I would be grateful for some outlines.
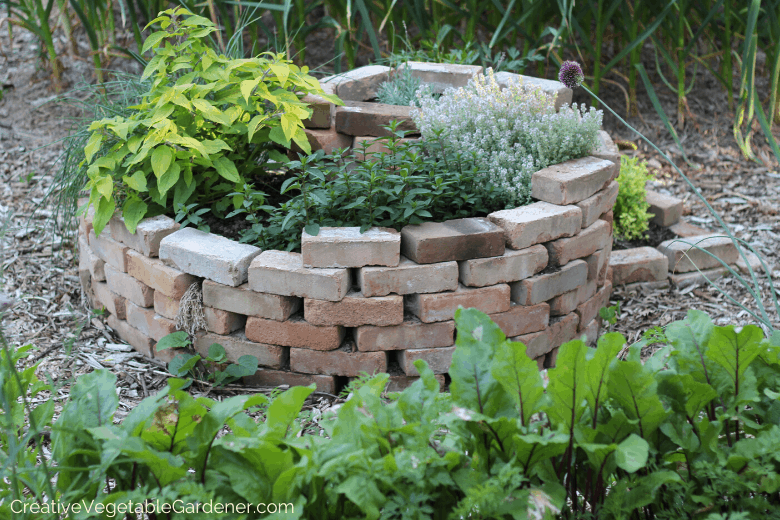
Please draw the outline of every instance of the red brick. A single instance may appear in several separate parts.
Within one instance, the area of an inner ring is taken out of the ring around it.
[[[363,325],[371,325],[384,326],[397,325],[403,322],[404,309],[402,296],[396,295],[369,298],[363,297],[362,293],[352,291],[339,302],[332,302],[324,300],[304,299],[304,317],[306,321],[314,325],[340,325],[348,327],[357,327]]]
[[[401,234],[392,228],[371,227],[362,234],[359,227],[322,227],[316,236],[310,235],[303,229],[301,241],[303,267],[332,268],[339,268],[373,266],[387,266],[394,267],[398,265],[400,258]]]
[[[559,238],[573,236],[580,232],[582,219],[582,210],[576,206],[561,206],[544,202],[536,202],[529,205],[516,208],[497,211],[488,215],[489,219],[504,230],[506,245],[513,249],[524,249],[531,246]]]
[[[605,278],[599,281],[600,286],[606,284],[608,281],[611,285],[613,278],[613,271],[612,267],[608,267],[605,271]]]
[[[599,319],[593,319],[585,326],[582,332],[586,337],[586,343],[590,346],[595,346],[598,340],[600,327],[599,326]]]
[[[456,291],[442,293],[409,295],[405,299],[405,308],[426,323],[441,321],[452,320],[459,306],[466,308],[476,308],[488,314],[504,312],[510,310],[510,288],[505,283],[493,286],[481,288],[469,288],[461,285]]]
[[[123,297],[112,292],[106,282],[98,282],[93,279],[92,282],[92,289],[97,300],[105,307],[106,311],[123,321],[126,317],[126,301]]]
[[[249,288],[258,292],[276,294],[286,296],[294,296],[333,301],[340,301],[348,292],[350,285],[350,276],[347,268],[333,268],[321,269],[304,267],[301,254],[290,252],[267,250],[254,259],[249,267]]]
[[[403,130],[412,133],[420,133],[410,115],[411,107],[354,101],[345,101],[345,106],[335,107],[335,129],[340,133],[352,136],[371,136],[378,137],[391,135],[390,131],[384,128],[393,120],[398,121],[397,131]]]
[[[127,272],[126,257],[126,253],[130,248],[112,239],[109,231],[106,227],[98,238],[95,235],[94,230],[90,231],[88,243],[90,248],[97,256],[116,269],[122,272]]]
[[[203,298],[203,305],[249,316],[256,316],[283,322],[301,308],[302,298],[257,292],[250,289],[248,283],[235,287],[220,284],[206,279],[202,284]]]
[[[719,259],[728,265],[733,265],[739,257],[739,253],[730,238],[716,234],[696,236],[680,239],[668,240],[661,243],[657,249],[666,255],[669,260],[669,271],[676,273],[684,273],[724,266]]]
[[[591,298],[597,291],[597,284],[596,280],[589,280],[586,284],[570,292],[557,296],[549,301],[550,307],[550,315],[555,316],[559,316],[567,314],[574,311],[578,305]]]
[[[330,128],[333,114],[334,105],[325,99],[317,95],[307,94],[300,100],[308,105],[308,108],[312,111],[312,115],[308,118],[303,120],[304,127],[308,128],[325,129]]]
[[[651,190],[647,190],[645,200],[650,205],[648,212],[654,215],[652,222],[662,226],[669,226],[678,222],[682,214],[683,208],[683,201],[675,197],[659,193]]]
[[[124,320],[118,318],[113,314],[108,317],[107,323],[121,339],[133,347],[138,352],[149,358],[153,358],[154,341],[137,329],[133,327]]]
[[[136,227],[135,233],[130,233],[123,218],[120,214],[115,214],[109,222],[109,226],[112,238],[126,245],[132,249],[148,257],[155,257],[159,255],[160,240],[179,229],[182,226],[171,218],[164,215],[144,219],[139,222]]]
[[[198,282],[199,278],[182,272],[164,264],[161,260],[148,257],[130,249],[127,253],[127,271],[129,275],[158,291],[176,299],[180,299],[192,284]]]
[[[599,217],[600,219],[605,221],[612,225],[613,223],[614,218],[614,214],[613,209],[609,211],[604,213]]]
[[[475,65],[452,64],[409,61],[396,68],[395,74],[403,74],[408,67],[411,76],[418,79],[424,84],[430,86],[433,92],[442,93],[448,88],[466,87],[475,74],[482,73],[483,69],[481,66]]]
[[[459,279],[464,286],[480,287],[518,281],[536,274],[547,266],[548,256],[546,248],[540,244],[521,250],[505,250],[504,255],[498,257],[482,258],[459,261]]]
[[[268,386],[273,387],[286,386],[290,387],[297,386],[307,386],[313,383],[316,384],[317,391],[332,394],[336,392],[337,386],[335,377],[322,375],[302,374],[294,372],[260,368],[253,376],[245,376],[243,379],[244,383],[251,386]]]
[[[371,65],[360,67],[326,80],[336,84],[336,93],[340,99],[353,101],[367,101],[376,97],[377,91],[380,85],[388,80],[392,68],[382,65]]]
[[[564,205],[576,203],[586,199],[605,187],[612,180],[616,167],[612,162],[594,157],[585,157],[568,161],[539,170],[532,175],[532,198],[553,204]]]
[[[287,347],[263,344],[249,341],[241,331],[228,335],[223,335],[211,333],[199,333],[194,342],[194,349],[205,358],[211,345],[216,343],[222,346],[225,350],[228,362],[235,363],[244,355],[250,355],[256,357],[259,365],[270,368],[281,368],[289,362],[289,352]]]
[[[448,372],[452,362],[452,357],[456,347],[451,347],[428,349],[412,349],[399,351],[397,355],[398,362],[402,370],[408,375],[415,376],[419,374],[413,363],[417,360],[421,359],[427,362],[430,369],[437,374],[444,374]]]
[[[322,150],[327,154],[331,154],[337,149],[346,149],[351,147],[353,139],[351,135],[346,135],[342,133],[338,133],[335,128],[323,129],[314,129],[306,128],[304,131],[313,152]],[[296,143],[292,142],[291,148],[293,152],[302,153],[303,151]]]
[[[718,279],[728,273],[728,269],[725,267],[715,267],[717,268],[706,269],[699,271],[684,273],[675,273],[669,274],[669,279],[677,288],[681,288],[696,284],[708,284],[707,279],[713,281]]]
[[[153,309],[139,307],[133,303],[128,301],[126,304],[126,321],[132,326],[155,341],[158,341],[167,335],[176,332],[177,328],[174,322],[161,316],[157,315]]]
[[[551,318],[548,333],[550,337],[550,343],[551,347],[556,348],[567,342],[578,338],[578,326],[580,323],[579,315],[576,313],[571,313],[561,317]],[[589,319],[586,324],[590,321]]]
[[[611,211],[616,201],[619,189],[619,185],[616,181],[612,181],[607,187],[588,198],[575,204],[582,210],[582,218],[581,227],[585,228],[591,225],[598,220],[601,215],[606,212]]]
[[[209,307],[203,307],[208,331],[225,335],[243,328],[246,321],[246,316],[239,314]]]
[[[546,303],[530,306],[525,306],[512,303],[510,308],[507,312],[492,314],[489,315],[490,319],[495,322],[507,337],[522,335],[544,330],[548,325],[550,313],[550,306]]]
[[[358,284],[365,297],[383,296],[393,293],[401,295],[420,293],[432,293],[456,290],[458,286],[458,264],[454,261],[420,265],[402,256],[398,267],[364,267],[356,271]]]
[[[669,225],[669,230],[679,237],[685,238],[700,235],[705,235],[711,233],[711,232],[700,227],[692,224],[684,219],[680,218],[678,222],[670,226]]]
[[[545,330],[536,333],[526,334],[510,338],[512,341],[519,342],[526,346],[526,355],[531,358],[535,359],[546,354],[551,349],[550,340],[550,335],[549,331]]]
[[[387,354],[383,352],[367,352],[353,351],[353,345],[351,341],[346,341],[342,348],[331,351],[316,351],[303,348],[290,348],[290,364],[291,370],[305,373],[359,377],[363,371],[369,374],[385,372],[387,368]]]
[[[299,316],[295,316],[284,322],[255,317],[248,317],[246,324],[245,334],[250,341],[275,345],[294,347],[304,349],[328,351],[339,348],[345,336],[345,329],[340,326],[316,326],[305,321]]]
[[[559,347],[555,347],[551,352],[546,355],[544,363],[544,367],[549,369],[550,368],[555,368],[559,351]]]
[[[79,268],[88,270],[91,278],[97,281],[105,281],[105,273],[104,269],[105,261],[98,257],[88,246],[88,240],[86,236],[79,236],[78,242],[79,244]]]
[[[447,321],[432,323],[423,323],[415,316],[407,315],[401,325],[381,327],[368,325],[357,327],[353,333],[358,350],[365,351],[400,350],[412,348],[429,348],[448,347],[454,345],[455,321]]]
[[[593,254],[583,258],[588,265],[588,274],[587,276],[588,280],[598,280],[600,274],[604,268],[605,265],[609,263],[610,256],[612,251],[612,244],[610,241],[605,248],[598,250]]]
[[[180,300],[166,295],[161,292],[155,292],[154,297],[154,309],[156,313],[168,319],[175,320],[179,310]]]
[[[420,225],[408,225],[401,229],[402,238],[401,253],[406,257],[419,264],[426,264],[456,260],[463,260],[504,255],[504,231],[486,218],[465,218],[451,220],[440,223],[432,222],[426,222]]]
[[[512,301],[524,305],[534,305],[551,299],[557,296],[576,289],[585,284],[587,279],[587,263],[582,260],[573,260],[562,267],[557,271],[550,273],[540,274],[524,280],[510,284]]]
[[[658,281],[666,278],[668,270],[668,257],[652,247],[640,247],[632,249],[613,251],[610,256],[609,264],[613,270],[613,285],[616,285],[639,282]]]
[[[577,329],[581,332],[589,322],[599,316],[599,312],[602,307],[609,307],[609,299],[612,289],[612,284],[608,282],[590,299],[578,306],[576,313],[579,318],[580,329]]]
[[[545,244],[549,254],[549,265],[564,265],[573,259],[582,258],[591,255],[596,251],[605,247],[611,242],[611,226],[606,222],[601,220],[597,220],[590,227],[582,229],[576,236],[567,238],[561,238]]]
[[[106,264],[105,269],[108,287],[115,293],[123,297],[141,307],[153,307],[154,298],[154,290],[150,287],[129,275],[113,268],[110,264]]]

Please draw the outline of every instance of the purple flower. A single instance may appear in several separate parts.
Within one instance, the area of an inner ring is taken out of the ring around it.
[[[584,79],[584,74],[579,64],[574,61],[564,61],[560,69],[559,76],[559,81],[564,84],[567,88],[574,89],[580,86]]]

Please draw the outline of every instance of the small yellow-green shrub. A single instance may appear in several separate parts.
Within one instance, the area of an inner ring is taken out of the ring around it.
[[[614,206],[614,233],[617,238],[628,240],[642,238],[649,228],[649,222],[653,215],[648,212],[649,204],[645,201],[646,192],[645,183],[655,178],[647,170],[646,163],[636,158],[630,158],[626,156],[621,156],[621,164],[620,173],[617,179],[619,190],[616,202]]]

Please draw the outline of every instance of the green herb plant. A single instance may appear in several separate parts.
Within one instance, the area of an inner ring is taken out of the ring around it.
[[[649,222],[653,216],[648,210],[650,206],[646,201],[646,183],[654,178],[647,170],[646,162],[622,154],[619,175],[616,180],[619,186],[618,195],[613,209],[614,215],[614,230],[616,238],[627,240],[632,240],[644,237],[649,228]]]
[[[215,343],[209,347],[206,356],[202,357],[198,354],[190,352],[178,353],[168,364],[168,371],[175,377],[184,377],[189,376],[201,380],[213,381],[215,386],[222,386],[239,380],[243,377],[254,375],[258,367],[258,361],[255,356],[247,355],[240,356],[236,363],[228,363],[227,354],[223,346]],[[157,343],[156,348],[157,352],[173,348],[190,350],[191,344],[187,332],[179,331],[167,335]],[[206,365],[211,366],[212,370],[207,369]]]
[[[286,158],[279,150],[295,143],[308,154],[310,147],[301,122],[313,113],[298,97],[307,93],[318,94],[340,105],[339,99],[323,93],[317,80],[279,55],[268,53],[252,59],[230,59],[215,53],[203,40],[216,29],[213,23],[182,8],[165,11],[149,24],[159,23],[162,29],[148,37],[141,52],[154,48],[155,55],[146,66],[142,78],[151,80],[151,88],[129,117],[119,116],[94,122],[89,128],[92,133],[85,147],[85,166],[89,179],[85,188],[91,192],[88,206],[95,207],[94,232],[100,233],[120,202],[125,222],[131,233],[142,218],[175,211],[180,206],[195,203],[210,207],[218,216],[224,213],[231,203],[225,196],[244,184],[246,178],[265,174],[270,161],[285,162]],[[113,143],[105,154],[97,154],[104,143]]]
[[[377,101],[384,104],[419,107],[418,96],[439,97],[439,95],[434,95],[429,85],[422,85],[420,79],[413,76],[409,67],[402,67],[401,69],[394,72],[392,78],[381,84],[377,90]]]

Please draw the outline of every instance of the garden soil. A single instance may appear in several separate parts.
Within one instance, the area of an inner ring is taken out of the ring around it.
[[[32,344],[36,349],[31,361],[40,361],[40,377],[50,377],[60,388],[52,397],[60,406],[68,396],[69,383],[80,374],[104,367],[117,374],[120,408],[115,420],[121,419],[143,398],[165,385],[165,368],[138,355],[116,338],[101,316],[89,313],[80,290],[74,235],[60,233],[50,220],[56,208],[46,199],[62,148],[60,141],[69,133],[72,118],[79,115],[72,107],[58,102],[32,35],[15,27],[13,43],[6,30],[0,31],[0,83],[4,95],[0,103],[0,230],[0,290],[16,300],[12,308],[6,312],[1,329],[12,345]],[[699,71],[694,88],[687,99],[689,110],[679,136],[692,164],[686,165],[645,95],[638,100],[639,115],[627,119],[672,156],[739,238],[753,245],[768,263],[775,283],[780,287],[780,171],[759,131],[754,138],[754,149],[762,164],[744,159],[733,138],[732,117],[725,93],[707,72]],[[731,276],[716,282],[729,296],[708,285],[689,286],[683,289],[633,290],[615,287],[611,301],[622,305],[616,329],[634,342],[644,330],[683,318],[689,309],[705,310],[717,324],[745,324],[753,321],[749,314],[732,303],[730,297],[757,313],[754,297]],[[694,193],[667,164],[610,114],[605,116],[604,127],[614,139],[630,140],[640,145],[632,154],[648,160],[656,179],[652,188],[685,200],[685,218],[694,224],[715,231],[719,226]],[[66,94],[79,96],[78,83],[93,81],[86,43],[80,42],[81,56],[64,56]],[[608,84],[600,96],[623,117],[626,105],[624,90]],[[656,89],[668,115],[676,111],[676,97],[655,77]],[[763,279],[758,289],[778,329],[780,318],[772,312],[769,284]],[[332,405],[335,398],[319,393],[309,405],[317,410]],[[131,62],[117,59],[109,66],[115,69],[137,70]],[[314,36],[323,40],[311,48],[332,48],[326,32]],[[214,396],[217,390],[198,384],[195,392]],[[583,91],[577,91],[574,101],[590,103]],[[767,98],[766,82],[758,85],[762,100]],[[66,42],[60,34],[57,44],[65,53]],[[326,59],[309,53],[308,60]],[[228,395],[239,390],[230,389],[217,395]],[[765,79],[768,71],[757,71]]]

